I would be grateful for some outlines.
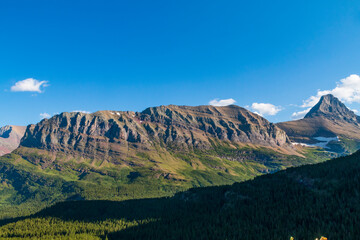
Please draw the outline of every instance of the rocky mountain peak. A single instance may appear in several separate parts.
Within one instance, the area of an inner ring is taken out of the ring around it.
[[[357,150],[360,142],[360,117],[358,116],[344,105],[339,99],[330,94],[321,97],[319,101],[307,114],[303,119],[279,123],[276,125],[285,131],[292,141],[296,143],[301,143],[324,147],[328,150],[342,154],[347,154]],[[353,142],[350,144],[341,140],[345,138]]]
[[[332,119],[341,119],[350,122],[359,123],[358,119],[359,117],[352,111],[345,106],[339,99],[330,94],[321,97],[318,103],[306,114],[305,118],[309,118],[318,117],[318,116]]]

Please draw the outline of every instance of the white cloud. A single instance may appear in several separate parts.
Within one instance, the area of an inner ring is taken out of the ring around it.
[[[91,112],[82,110],[74,110],[71,112],[78,112],[88,114],[92,113]]]
[[[279,106],[276,106],[272,104],[268,103],[253,103],[251,106],[251,107],[255,112],[256,113],[262,116],[267,115],[271,115],[271,116],[275,115],[280,111],[283,109]]]
[[[303,103],[300,107],[304,108],[306,107],[310,107],[310,108],[316,105],[320,99],[322,95],[318,95],[321,94],[319,90],[318,93],[316,96],[312,96],[307,99],[303,101]]]
[[[302,111],[296,112],[294,112],[291,116],[291,118],[295,120],[303,118],[311,109],[312,108],[308,108]]]
[[[306,110],[295,112],[291,115],[293,119],[297,119],[301,118],[306,115],[306,114],[311,108],[311,107],[315,106],[323,95],[331,94],[338,98],[342,101],[346,103],[360,103],[360,76],[356,74],[352,74],[336,83],[336,88],[329,90],[318,90],[316,95],[312,96],[307,99],[303,101],[302,108],[307,108]]]
[[[47,81],[39,81],[35,79],[31,78],[27,78],[27,79],[20,81],[16,82],[14,86],[11,87],[11,91],[14,92],[34,92],[43,93],[42,88],[47,87]]]
[[[331,90],[318,90],[316,95],[311,97],[304,101],[302,107],[311,107],[315,105],[323,95],[330,94],[331,94],[338,98],[342,101],[348,103],[360,103],[360,76],[356,74],[353,74],[341,80],[337,83],[335,88]]]
[[[40,113],[40,115],[41,119],[48,118],[49,118],[52,116],[48,113]]]
[[[214,99],[209,102],[209,105],[216,106],[226,106],[231,105],[237,102],[233,99],[231,98],[229,99],[221,99],[223,100],[218,99]]]
[[[352,111],[356,114],[360,113],[359,112],[358,110],[354,109],[349,109]]]

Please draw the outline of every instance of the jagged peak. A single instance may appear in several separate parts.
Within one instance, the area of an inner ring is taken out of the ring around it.
[[[319,101],[305,116],[305,118],[311,118],[319,116],[326,117],[336,118],[340,118],[344,119],[348,121],[357,121],[357,117],[354,112],[349,109],[337,98],[331,94],[327,94],[327,95],[322,96]]]

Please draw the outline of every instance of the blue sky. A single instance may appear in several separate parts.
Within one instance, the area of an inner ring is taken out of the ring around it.
[[[295,112],[306,111],[311,104],[307,100],[312,96],[330,92],[338,95],[351,109],[360,110],[360,8],[360,1],[256,1],[154,1],[79,1],[51,0],[37,1],[5,0],[0,2],[0,104],[1,110],[0,125],[12,124],[21,125],[38,122],[41,118],[40,114],[52,114],[67,111],[127,110],[140,111],[149,106],[173,104],[182,105],[203,105],[215,100],[234,99],[236,104],[261,113],[272,122],[290,120]],[[31,78],[36,80],[27,84],[38,83],[42,86],[36,89],[21,81]]]

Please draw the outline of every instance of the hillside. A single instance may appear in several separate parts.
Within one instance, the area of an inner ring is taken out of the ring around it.
[[[337,153],[344,154],[352,153],[360,148],[360,117],[350,110],[338,99],[331,94],[322,96],[318,103],[307,113],[303,119],[279,123],[276,125],[285,131],[293,143],[301,143],[309,145],[320,146]]]
[[[242,239],[246,240],[265,239],[288,239],[292,236],[296,239],[314,239],[324,235],[329,239],[339,239],[348,240],[357,239],[359,235],[360,213],[360,206],[358,202],[360,187],[360,151],[350,156],[337,158],[323,163],[287,169],[276,173],[258,177],[252,180],[227,186],[199,188],[180,193],[171,198],[160,198],[117,202],[113,201],[80,201],[59,203],[30,217],[3,221],[0,230],[1,237],[11,239],[17,237],[51,239],[159,239]]]
[[[192,107],[171,105],[145,109],[143,112],[130,112],[102,111],[91,114],[77,113],[63,113],[42,121],[35,125],[28,126],[19,148],[11,153],[0,158],[0,203],[1,217],[25,215],[60,201],[77,199],[90,200],[118,200],[170,196],[179,191],[194,187],[221,185],[247,180],[262,174],[275,172],[288,167],[323,161],[329,158],[331,154],[315,149],[303,149],[299,152],[290,142],[285,132],[260,116],[238,106],[218,107],[206,106]]]
[[[0,156],[11,152],[17,148],[19,146],[21,138],[22,138],[25,132],[26,127],[20,126],[5,126],[0,128]]]

